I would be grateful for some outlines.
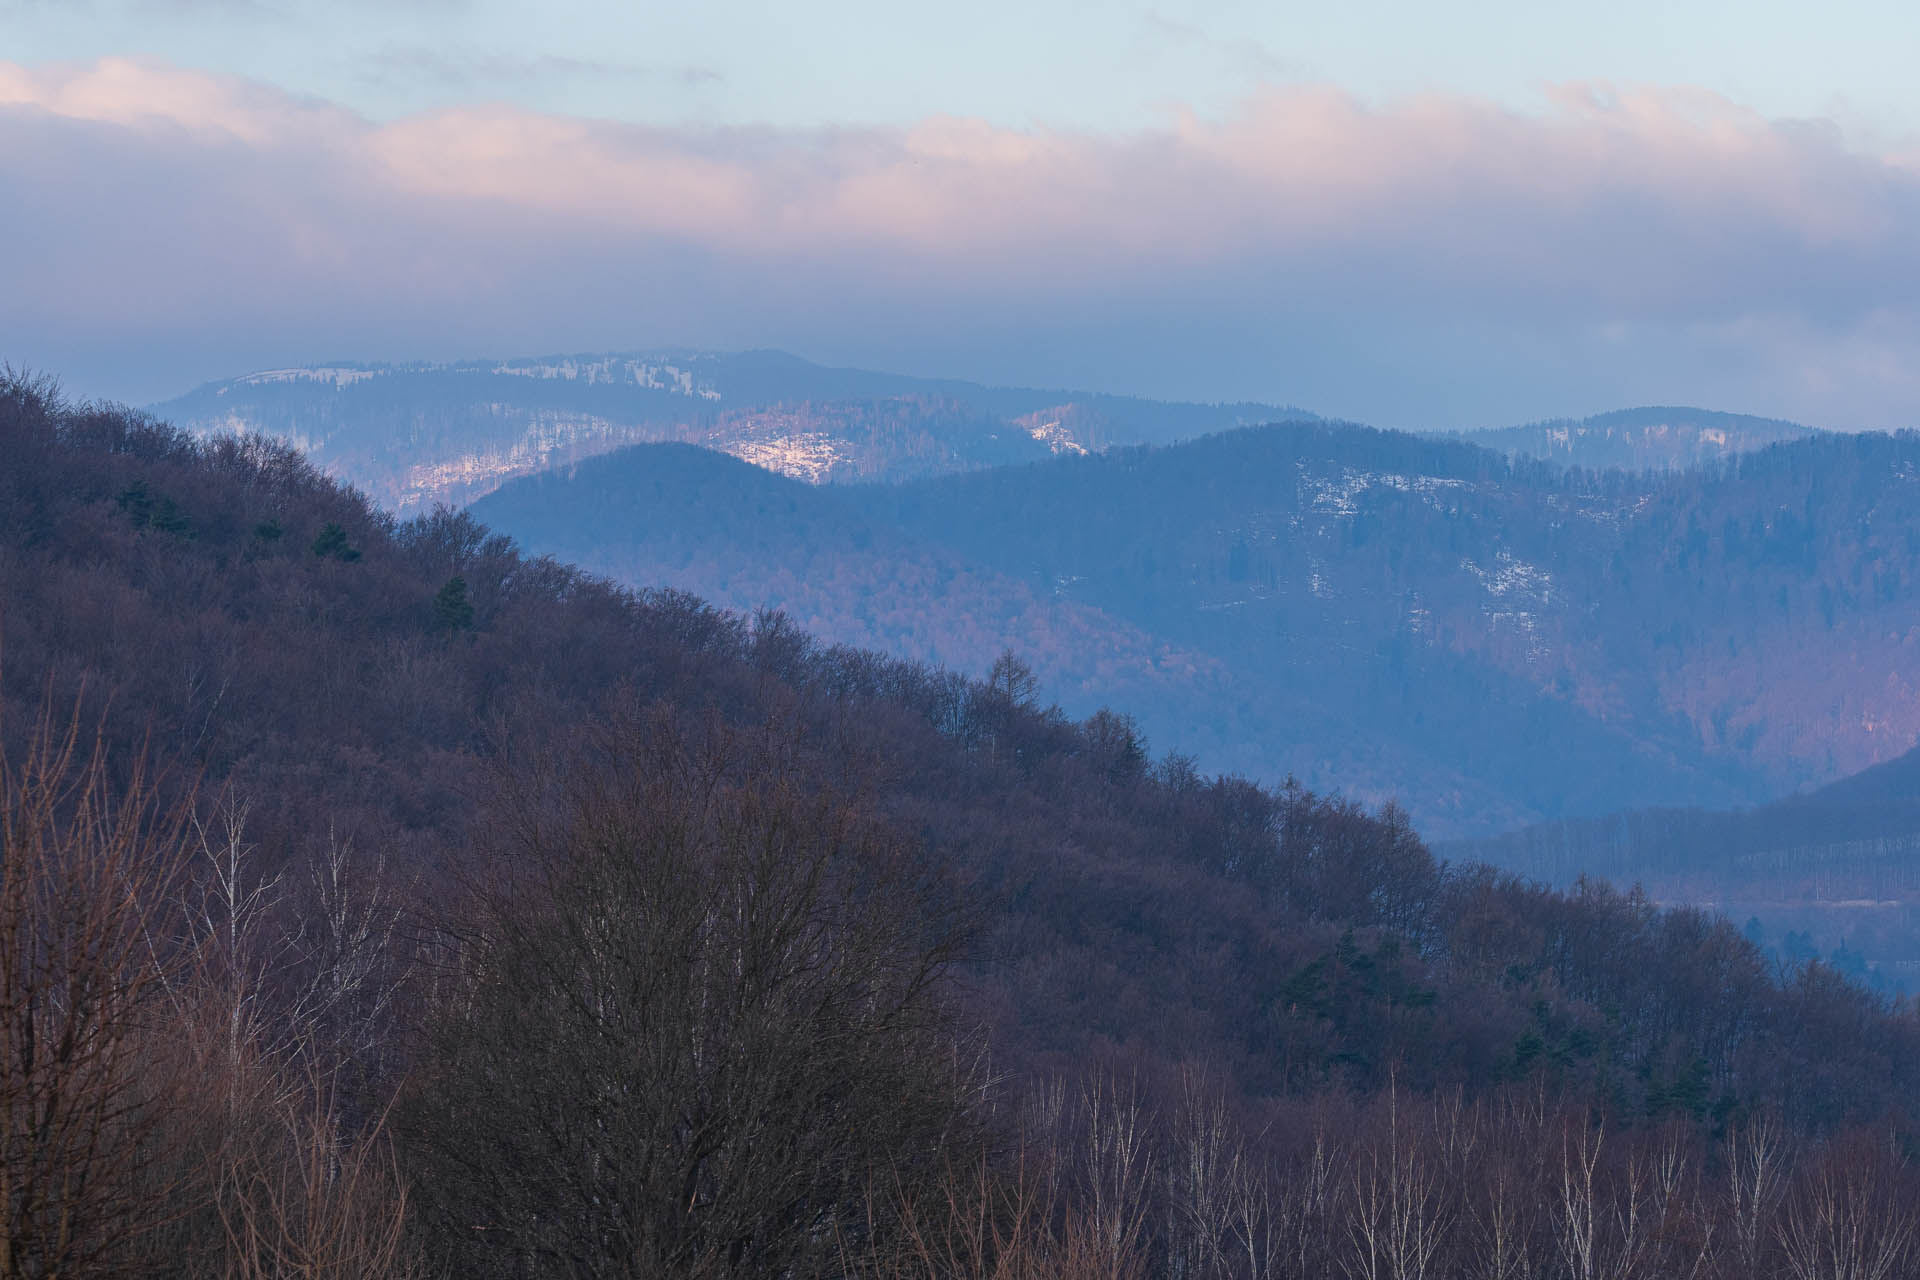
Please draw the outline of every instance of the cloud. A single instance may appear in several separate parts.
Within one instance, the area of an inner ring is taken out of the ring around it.
[[[1537,115],[1438,94],[1374,108],[1328,86],[1268,87],[1223,121],[1176,115],[1158,130],[1122,136],[998,128],[976,120],[932,117],[909,129],[748,130],[648,127],[490,107],[443,110],[381,123],[261,85],[148,62],[109,59],[59,67],[0,64],[0,190],[0,236],[27,249],[0,271],[0,347],[34,338],[58,354],[192,349],[203,364],[273,344],[319,358],[657,343],[771,343],[836,358],[1023,380],[1090,380],[1155,394],[1279,397],[1382,421],[1447,425],[1684,397],[1847,424],[1895,425],[1920,415],[1920,392],[1904,358],[1920,328],[1920,168],[1908,153],[1867,154],[1821,123],[1773,121],[1700,90],[1564,85]]]

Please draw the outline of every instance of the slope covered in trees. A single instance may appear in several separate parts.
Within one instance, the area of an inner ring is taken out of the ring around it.
[[[1920,749],[1824,787],[1759,807],[1729,812],[1692,808],[1640,809],[1600,818],[1530,826],[1489,839],[1443,846],[1445,856],[1486,861],[1547,883],[1569,884],[1584,874],[1639,885],[1658,900],[1706,904],[1740,922],[1776,963],[1791,966],[1818,957],[1876,987],[1911,994],[1920,984],[1920,780]]]
[[[1462,444],[1324,423],[1243,430],[1162,449],[1126,450],[894,485],[808,490],[679,451],[635,449],[504,487],[474,510],[521,541],[629,582],[668,582],[737,608],[784,607],[822,636],[982,672],[1002,644],[1014,644],[1076,715],[1120,699],[1157,738],[1220,768],[1402,801],[1425,830],[1447,837],[1487,835],[1547,817],[1589,816],[1649,804],[1726,806],[1760,801],[1898,756],[1920,736],[1920,701],[1908,676],[1920,610],[1913,545],[1920,446],[1909,436],[1818,436],[1749,453],[1715,467],[1670,474],[1595,473],[1500,457]]]
[[[1613,468],[1634,471],[1683,469],[1721,462],[1735,455],[1817,434],[1814,429],[1789,421],[1685,407],[1643,407],[1600,414],[1584,419],[1556,419],[1514,427],[1461,433],[1458,438],[1509,456],[1527,456],[1546,461],[1596,470]]]
[[[162,975],[101,1015],[146,1056],[136,1087],[41,1059],[21,1030],[52,1005],[0,989],[0,1119],[12,1144],[36,1101],[61,1088],[134,1116],[107,1200],[16,1199],[4,1235],[26,1274],[399,1274],[403,1264],[464,1275],[1067,1274],[1290,1275],[1401,1260],[1383,1274],[1468,1274],[1494,1250],[1549,1275],[1590,1275],[1595,1250],[1653,1276],[1684,1255],[1724,1276],[1781,1273],[1832,1236],[1909,1257],[1913,1205],[1895,1151],[1920,1074],[1920,1026],[1817,964],[1780,981],[1732,927],[1592,885],[1569,895],[1433,859],[1401,813],[1197,772],[1182,756],[1151,757],[1133,722],[1109,710],[1076,721],[1034,702],[1031,673],[1010,657],[983,682],[814,640],[778,614],[741,619],[674,592],[626,590],[521,552],[461,514],[396,523],[279,445],[192,439],[120,411],[63,407],[42,387],[11,378],[0,394],[0,596],[8,864],[8,889],[65,889],[71,910],[0,912],[0,947],[69,966],[100,952],[50,944],[47,928],[140,941],[113,972]],[[76,710],[96,791],[68,787],[57,732],[14,710],[44,704]],[[76,793],[138,800],[118,825],[69,809]],[[168,885],[121,884],[129,846],[167,872]],[[102,1146],[44,1157],[50,1186]],[[1733,1197],[1757,1146],[1764,1152],[1754,1202]]]
[[[895,479],[1032,460],[1057,452],[1181,438],[1279,416],[1311,416],[1270,406],[1172,403],[1085,392],[1007,388],[820,366],[773,350],[728,354],[658,351],[407,365],[336,365],[266,371],[208,384],[158,406],[156,411],[195,433],[251,431],[294,442],[331,473],[356,485],[390,507],[418,512],[440,501],[464,503],[515,476],[589,457],[638,440],[697,443],[812,482]]]

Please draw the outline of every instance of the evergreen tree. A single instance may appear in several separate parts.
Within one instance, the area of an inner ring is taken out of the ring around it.
[[[336,522],[328,522],[316,537],[311,548],[314,555],[324,558],[331,557],[346,562],[357,561],[362,553],[350,545],[345,529]]]
[[[473,627],[475,612],[468,596],[467,584],[463,577],[455,575],[444,584],[435,597],[434,609],[437,626],[449,631],[458,631]]]

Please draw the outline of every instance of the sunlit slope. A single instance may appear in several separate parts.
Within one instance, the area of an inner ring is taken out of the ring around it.
[[[992,388],[972,383],[820,366],[779,352],[650,351],[404,365],[340,364],[265,370],[203,386],[153,408],[158,415],[196,433],[253,432],[291,441],[331,474],[354,484],[389,508],[407,511],[472,500],[509,479],[639,442],[677,441],[698,444],[811,483],[904,479],[1099,450],[1118,444],[1171,441],[1277,416],[1273,406],[1184,404],[1063,390]]]

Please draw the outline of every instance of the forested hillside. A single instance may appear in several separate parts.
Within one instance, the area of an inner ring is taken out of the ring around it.
[[[155,410],[194,434],[254,432],[294,443],[331,474],[356,485],[387,507],[418,513],[441,501],[464,504],[514,476],[565,464],[638,441],[678,441],[699,444],[812,483],[904,479],[1143,442],[1172,440],[1302,412],[1266,406],[1169,403],[1087,392],[1006,388],[819,366],[777,351],[739,353],[639,352],[396,366],[351,364],[270,370],[209,384],[158,406]]]
[[[0,567],[8,858],[0,1090],[11,1109],[61,1102],[61,1143],[6,1131],[15,1183],[5,1238],[43,1274],[283,1274],[260,1257],[320,1259],[305,1274],[982,1274],[1295,1274],[1367,1256],[1383,1195],[1425,1221],[1428,1274],[1468,1274],[1493,1245],[1564,1275],[1573,1212],[1652,1275],[1680,1252],[1728,1277],[1787,1264],[1825,1189],[1862,1177],[1876,1243],[1908,1248],[1908,1183],[1867,1138],[1808,1143],[1864,1122],[1906,1132],[1920,1027],[1815,964],[1781,983],[1733,927],[1590,885],[1572,897],[1433,859],[1400,815],[1152,760],[1121,713],[1075,722],[1033,701],[1033,678],[1011,657],[985,683],[813,640],[776,613],[745,621],[673,592],[627,591],[519,551],[457,513],[396,523],[277,444],[195,440],[121,412],[63,408],[43,387],[11,379],[0,394]],[[41,1057],[24,1030],[69,1018],[69,1044],[123,1043],[114,1057]],[[116,998],[84,1008],[35,1001],[104,973]],[[1762,1203],[1725,1199],[1761,1150]],[[1585,1201],[1545,1201],[1536,1185],[1582,1177]],[[120,938],[127,951],[70,950],[76,936]],[[1655,1187],[1636,1173],[1661,1150],[1671,1176]]]
[[[1878,988],[1910,994],[1920,987],[1920,749],[1824,787],[1762,806],[1731,812],[1684,808],[1634,810],[1601,818],[1530,826],[1489,839],[1443,846],[1445,856],[1485,861],[1549,883],[1570,884],[1582,876],[1600,876],[1621,884],[1637,884],[1662,901],[1701,904],[1739,921],[1775,963],[1789,967],[1818,957]]]
[[[1583,419],[1558,419],[1514,427],[1460,433],[1459,439],[1511,456],[1522,456],[1595,470],[1616,469],[1635,471],[1682,469],[1721,462],[1735,455],[1817,434],[1813,429],[1788,421],[1684,407],[1645,407],[1604,413]]]
[[[1909,530],[1920,520],[1919,443],[1907,436],[1823,436],[1770,447],[1709,468],[1670,474],[1586,471],[1500,457],[1462,444],[1339,425],[1297,424],[1245,430],[1160,449],[1125,450],[895,485],[812,490],[682,452],[634,450],[507,486],[475,511],[530,545],[633,583],[667,582],[735,607],[783,606],[820,635],[981,672],[1010,643],[1076,715],[1123,699],[1157,743],[1192,753],[1209,766],[1402,801],[1425,832],[1484,836],[1545,817],[1590,816],[1648,804],[1722,806],[1761,801],[1896,757],[1920,736],[1920,698],[1908,677],[1920,610]]]
[[[625,589],[523,552],[463,514],[395,521],[275,443],[195,439],[119,410],[62,406],[45,386],[9,377],[0,392],[0,618],[7,879],[0,895],[0,1092],[10,1192],[0,1230],[20,1275],[1114,1275],[1485,1274],[1602,1274],[1786,1275],[1837,1239],[1906,1264],[1915,1245],[1915,1183],[1900,1163],[1920,1075],[1920,1024],[1817,964],[1780,979],[1730,925],[1590,884],[1572,895],[1433,859],[1401,813],[1199,772],[1182,756],[1151,757],[1124,713],[1072,719],[1035,701],[1032,672],[1010,655],[982,681],[815,640],[778,613],[743,619],[673,591]]]

